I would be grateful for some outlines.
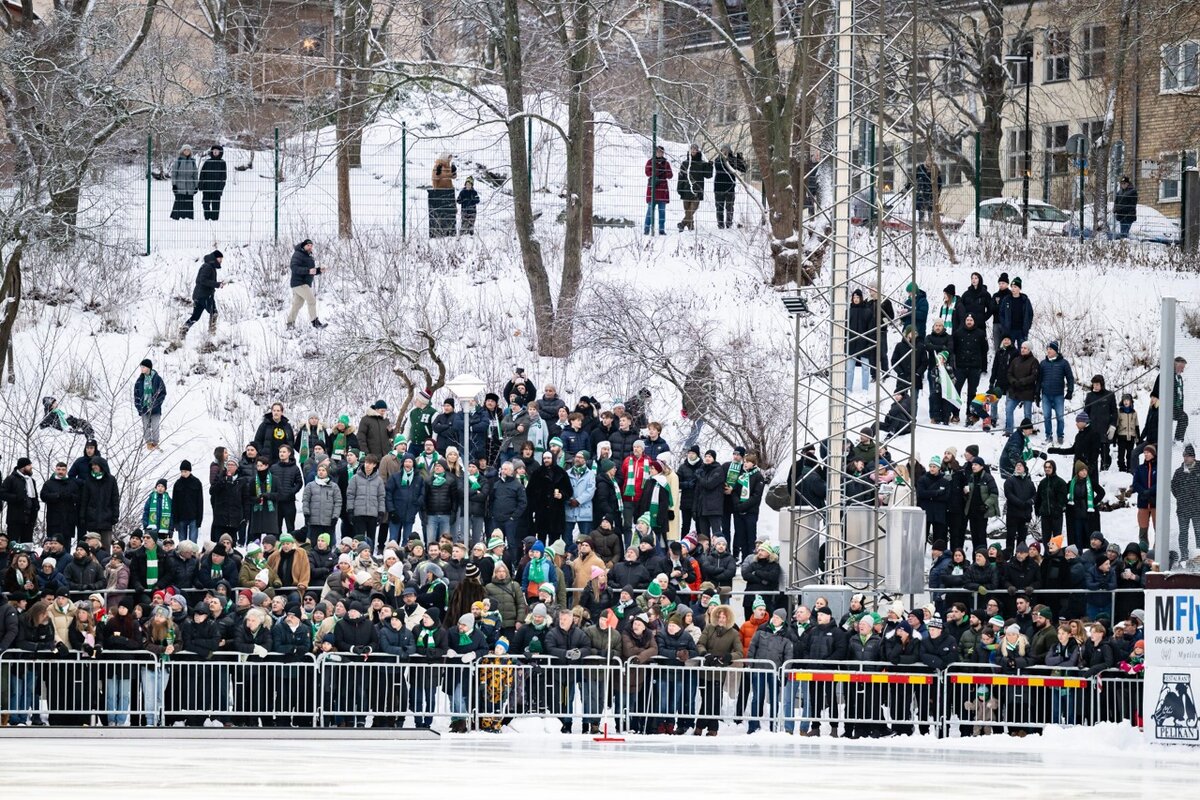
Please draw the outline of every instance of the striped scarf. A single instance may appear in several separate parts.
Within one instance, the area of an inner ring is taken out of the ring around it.
[[[256,498],[260,498],[260,503],[263,495],[272,493],[273,489],[273,480],[269,471],[264,471],[256,473],[255,486],[255,494]],[[276,507],[273,500],[265,500],[265,509],[269,512],[274,512]],[[265,485],[262,477],[264,474],[266,476]]]
[[[1095,511],[1093,487],[1089,479],[1086,483],[1086,499],[1087,511],[1090,513]],[[1073,477],[1069,483],[1068,490],[1068,505],[1073,506],[1075,502],[1075,491],[1076,479]]]
[[[159,572],[158,551],[156,547],[153,549],[146,549],[146,585],[147,589],[152,589],[157,586]]]
[[[953,334],[953,320],[957,305],[958,297],[953,297],[948,305],[944,304],[939,308],[939,316],[943,323],[947,334]]]
[[[669,508],[671,504],[671,499],[670,488],[667,484],[664,477],[660,475],[654,479],[655,485],[651,490],[650,505],[649,510],[652,528],[658,527],[660,520],[660,506],[662,495],[666,495],[665,507]]]

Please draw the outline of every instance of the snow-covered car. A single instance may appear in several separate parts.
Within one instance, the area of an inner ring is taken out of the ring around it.
[[[1130,228],[1129,238],[1136,241],[1172,245],[1178,245],[1181,237],[1181,229],[1178,221],[1166,217],[1151,207],[1138,204],[1136,208],[1137,219]],[[1083,238],[1090,239],[1094,234],[1094,203],[1084,208],[1084,227]],[[1114,239],[1119,226],[1113,214],[1113,206],[1110,202],[1108,206],[1108,216],[1107,231],[1101,235]],[[1079,237],[1079,219],[1076,213],[1063,227],[1063,235],[1070,237]]]
[[[1023,206],[1021,198],[992,198],[981,202],[979,209],[979,231],[981,235],[991,234],[1020,235],[1022,230]],[[1068,213],[1048,203],[1031,199],[1029,203],[1029,234],[1057,236],[1062,234],[1063,225],[1069,221]]]

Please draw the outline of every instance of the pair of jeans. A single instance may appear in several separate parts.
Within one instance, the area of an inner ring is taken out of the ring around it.
[[[809,719],[809,684],[798,681],[788,681],[786,677],[782,690],[783,698],[784,727],[786,733],[791,734],[797,725],[802,734],[807,734],[811,726]]]
[[[1032,418],[1033,403],[1032,400],[1016,400],[1010,397],[1006,400],[1005,423],[1005,434],[1011,434],[1014,430],[1014,413],[1018,406],[1023,410],[1023,418]]]
[[[759,730],[764,709],[764,700],[770,695],[772,714],[775,710],[774,685],[774,676],[759,672],[751,675],[751,690],[750,707],[748,715],[747,733],[753,733]],[[771,723],[769,718],[766,723],[769,730]]]
[[[128,723],[131,700],[131,678],[116,675],[105,678],[105,707],[108,714],[108,726],[124,726]],[[124,667],[115,667],[119,669],[124,671]]]
[[[436,542],[443,533],[451,533],[451,520],[449,515],[435,514],[428,515],[426,527],[424,533],[426,543]]]
[[[153,667],[144,667],[140,669],[141,677],[141,689],[147,727],[158,727],[161,717],[161,702],[168,678],[168,674]]]
[[[176,522],[176,529],[179,541],[185,541],[198,542],[198,523],[194,520],[188,520],[186,521],[180,521]]]
[[[656,206],[658,210],[658,231],[660,235],[665,235],[665,215],[666,203],[662,201],[647,203],[647,208],[644,225],[644,235],[650,235],[652,228],[654,210]]]
[[[31,669],[23,670],[14,665],[9,684],[9,705],[12,712],[9,720],[10,724],[15,725],[31,722],[31,715],[17,712],[36,711],[35,702],[35,671]]]
[[[850,356],[847,360],[847,380],[846,385],[847,391],[853,391],[855,369],[856,365],[862,371],[861,386],[863,392],[868,390],[871,373],[871,361],[865,356]]]
[[[389,522],[389,539],[393,541],[398,541],[402,544],[406,543],[410,538],[414,527],[415,519],[411,519],[407,521],[397,522]]]
[[[1064,395],[1048,396],[1043,394],[1041,403],[1044,423],[1045,435],[1047,439],[1054,438],[1061,442],[1064,437],[1064,411],[1065,399]],[[1057,420],[1056,430],[1057,435],[1052,438],[1052,415],[1056,416]]]

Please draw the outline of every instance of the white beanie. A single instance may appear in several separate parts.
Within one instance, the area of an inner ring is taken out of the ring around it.
[[[360,584],[367,582],[371,579],[370,573],[364,570],[359,570],[355,575],[355,581]]]
[[[261,582],[268,585],[270,581],[269,577],[269,573],[267,569],[262,569],[257,573],[255,577],[255,581]]]
[[[404,568],[402,563],[397,562],[388,568],[388,574],[398,580],[403,580]]]

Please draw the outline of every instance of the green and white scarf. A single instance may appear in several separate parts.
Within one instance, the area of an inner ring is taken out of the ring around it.
[[[154,394],[153,385],[153,380],[156,374],[152,369],[143,378],[143,404],[148,413],[152,411]]]
[[[648,458],[629,456],[627,457],[626,476],[626,481],[623,493],[626,498],[632,499],[635,495],[638,483],[638,474],[639,468],[642,472],[642,480],[646,479],[648,471]]]
[[[571,470],[576,477],[581,477],[585,475],[589,470],[586,464],[582,466],[572,466]]]
[[[66,414],[61,408],[55,408],[51,413],[55,416],[58,425],[61,430],[67,430],[69,426],[66,419]]]
[[[953,334],[953,321],[958,298],[954,296],[949,305],[943,304],[939,309],[939,316],[943,323],[947,334]]]
[[[407,486],[411,485],[414,475],[413,471],[409,470],[405,470],[401,475],[401,486]]]
[[[1090,513],[1095,511],[1093,488],[1089,478],[1086,484],[1086,499],[1087,511]],[[1075,489],[1076,479],[1073,477],[1069,483],[1068,490],[1068,505],[1073,506],[1075,501],[1074,487]]]
[[[146,557],[146,588],[151,589],[157,586],[159,570],[158,553],[157,547],[151,549],[147,548],[145,551]]]
[[[446,476],[445,472],[439,473],[432,473],[431,481],[431,485],[435,487],[439,487],[446,483]]]
[[[435,450],[433,453],[423,453],[418,457],[418,461],[423,465],[426,471],[432,473],[432,465],[442,458]]]
[[[255,481],[255,494],[256,498],[261,498],[262,496],[273,492],[273,480],[269,471],[265,471],[257,473]],[[266,510],[270,512],[275,512],[275,505],[273,500],[266,500]],[[266,476],[265,486],[261,476],[265,474]]]
[[[528,581],[529,585],[538,587],[546,581],[548,570],[548,557],[544,555],[535,559],[531,558],[528,563]]]
[[[750,482],[751,476],[757,472],[757,467],[752,468],[744,471],[738,478],[738,484],[740,487],[739,499],[747,502],[750,498]]]
[[[422,626],[419,631],[417,637],[416,646],[421,649],[432,649],[436,647],[437,643],[437,627],[427,628]]]
[[[334,437],[332,444],[332,455],[340,458],[344,458],[347,451],[348,442],[347,435],[343,432],[339,432]]]
[[[615,494],[617,501],[617,508],[618,512],[623,513],[624,503],[622,496],[622,491],[620,486],[614,477],[609,479],[606,475],[605,479],[611,481],[613,485]]]
[[[172,513],[170,496],[164,492],[161,496],[156,492],[152,492],[147,504],[148,508],[147,517],[148,527],[161,531],[170,529]]]
[[[473,491],[478,491],[481,487],[479,480],[478,474],[469,474],[468,477],[469,489]]]
[[[664,477],[660,475],[653,480],[656,486],[651,489],[650,505],[649,510],[652,528],[659,526],[660,505],[662,496],[666,496],[665,508],[669,508],[671,504],[671,499],[670,488]]]
[[[739,480],[739,476],[742,471],[742,462],[731,461],[727,469],[727,472],[725,480],[725,485],[731,487],[737,484]]]

